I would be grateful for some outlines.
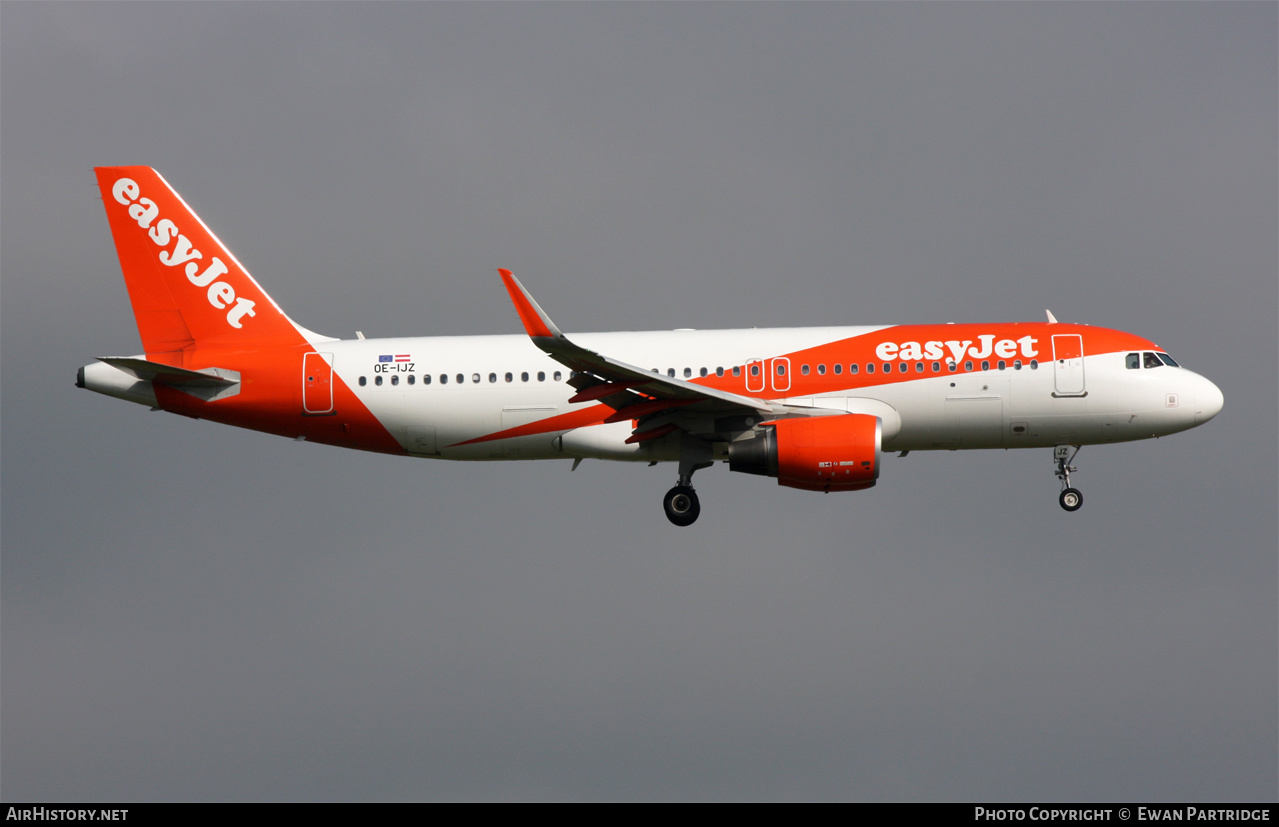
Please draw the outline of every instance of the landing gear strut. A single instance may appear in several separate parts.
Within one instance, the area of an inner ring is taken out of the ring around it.
[[[677,485],[666,493],[663,499],[664,512],[672,524],[679,526],[687,526],[695,522],[700,514],[700,503],[697,495],[691,484],[692,475],[697,470],[711,466],[713,462],[710,445],[687,434],[683,434],[680,447],[679,474]]]
[[[1070,473],[1078,469],[1070,465],[1080,450],[1080,446],[1060,445],[1054,449],[1054,457],[1057,467],[1055,474],[1062,483],[1062,489],[1059,499],[1060,506],[1068,512],[1077,511],[1082,505],[1083,500],[1082,493],[1077,489],[1070,486]]]

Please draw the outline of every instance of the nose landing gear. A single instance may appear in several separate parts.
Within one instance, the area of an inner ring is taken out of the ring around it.
[[[1059,499],[1060,506],[1068,512],[1077,511],[1082,505],[1083,500],[1082,493],[1077,489],[1070,486],[1070,473],[1078,469],[1069,464],[1079,452],[1081,446],[1059,445],[1054,448],[1054,457],[1057,467],[1055,474],[1062,483],[1062,489]]]

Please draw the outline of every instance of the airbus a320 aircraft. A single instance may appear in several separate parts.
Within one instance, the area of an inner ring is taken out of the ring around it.
[[[1083,500],[1069,478],[1079,446],[1164,436],[1200,425],[1222,410],[1224,396],[1211,381],[1184,368],[1148,339],[1114,330],[1057,322],[1049,312],[1047,323],[942,324],[703,331],[620,332],[564,335],[509,270],[499,271],[527,335],[338,340],[314,333],[291,320],[160,175],[146,166],[95,169],[145,353],[100,359],[79,369],[77,386],[162,410],[298,439],[383,453],[458,460],[507,460],[596,459],[678,463],[678,483],[664,496],[665,515],[677,526],[691,525],[701,512],[691,476],[716,461],[727,461],[731,470],[776,478],[779,485],[822,492],[861,490],[876,484],[884,451],[1053,447],[1062,508],[1075,512]]]

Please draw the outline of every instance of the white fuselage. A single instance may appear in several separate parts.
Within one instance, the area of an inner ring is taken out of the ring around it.
[[[840,388],[823,390],[768,373],[766,388],[747,388],[748,375],[733,377],[730,369],[778,354],[810,350],[831,342],[865,336],[883,327],[850,327],[573,334],[580,345],[665,374],[696,380],[725,368],[726,387],[758,394],[795,408],[875,413],[885,420],[884,450],[1036,447],[1115,442],[1161,436],[1190,428],[1215,414],[1221,407],[1221,392],[1205,378],[1183,368],[1126,369],[1124,352],[1086,356],[1077,370],[1081,386],[1057,395],[1058,365],[1051,360],[1013,367],[950,371],[944,360],[936,373],[926,361],[920,373],[911,365],[904,381],[857,387],[845,364]],[[570,372],[533,345],[525,335],[333,341],[316,346],[331,357],[334,370],[408,453],[459,460],[544,459],[583,456],[646,461],[676,459],[679,447],[671,440],[626,446],[630,422],[562,429],[467,444],[472,440],[589,407],[591,403],[567,404],[574,390],[563,382]],[[795,363],[789,375],[803,380],[803,364]],[[378,362],[385,355],[409,357],[408,361]],[[815,362],[806,377],[817,377]]]

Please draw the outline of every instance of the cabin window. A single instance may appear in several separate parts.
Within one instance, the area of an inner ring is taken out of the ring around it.
[[[950,372],[955,372],[957,369],[957,363],[953,361],[947,361],[947,367]]]
[[[683,370],[683,374],[684,378],[691,378],[692,374],[692,369],[686,366]]]
[[[916,362],[915,365],[917,373],[923,373],[925,368],[923,362]]]
[[[455,376],[457,384],[464,384],[465,378],[463,374],[460,373]]]
[[[964,363],[964,367],[966,371],[973,371],[973,362],[970,360]]]
[[[734,366],[732,369],[733,376],[738,377],[741,375],[741,366]]]
[[[423,385],[429,385],[432,381],[432,377],[428,374],[424,374],[423,379]]]
[[[408,385],[414,385],[416,381],[415,375],[410,374],[407,379]]]
[[[810,366],[807,364],[803,364],[801,369],[802,375],[809,375],[810,371]]]
[[[892,369],[892,365],[889,363],[884,363],[882,367],[884,373],[891,373]]]
[[[490,373],[488,376],[489,383],[497,383],[497,377],[496,373]]]
[[[941,367],[939,362],[933,362],[931,366],[932,372],[936,373],[940,371]]]
[[[537,380],[540,382],[545,382],[546,373],[540,370],[537,374]]]
[[[875,371],[875,367],[874,363],[868,363],[866,370],[867,374],[873,374]]]
[[[366,386],[367,380],[365,376],[360,376],[358,382],[359,386]]]
[[[818,375],[826,375],[826,366],[823,364],[819,364],[817,368]]]
[[[981,363],[981,368],[984,372],[989,370],[989,364],[990,364],[988,360],[983,360]]]
[[[529,382],[529,376],[528,372],[521,372],[521,382]]]
[[[399,378],[398,375],[392,375],[391,379],[391,383],[393,386],[397,386],[399,382]]]
[[[784,376],[786,372],[786,367],[784,363],[777,363],[775,366],[776,376]],[[804,373],[807,373],[807,366],[803,366],[805,367]]]
[[[553,375],[554,381],[561,381],[562,377],[562,373],[559,371],[555,371]]]
[[[1022,361],[1019,359],[1015,360],[1013,364],[1014,370],[1021,370],[1023,366]]]
[[[1126,355],[1125,360],[1126,368],[1130,370],[1140,369],[1141,365],[1140,353],[1133,352]]]
[[[707,368],[703,367],[701,368],[700,369],[699,374],[701,377],[705,377],[709,374]]]
[[[1037,360],[1033,359],[1030,362],[1030,366],[1032,370],[1037,370],[1039,365]]]
[[[676,377],[676,372],[674,368],[668,368],[667,375],[672,378]]]
[[[859,365],[856,363],[850,363],[849,370],[850,374],[857,374],[859,371]]]
[[[380,386],[383,384],[383,376],[379,375],[375,377],[375,385]]]
[[[1001,371],[1006,369],[1006,362],[1003,360],[999,360],[997,364],[997,368]]]
[[[440,374],[440,384],[448,384],[448,374]]]
[[[504,375],[504,379],[506,383],[511,383],[513,380],[513,374],[510,372],[506,372]]]
[[[833,371],[834,375],[842,375],[842,364],[836,363],[833,367]]]
[[[906,373],[909,369],[909,365],[902,361],[899,365],[899,372]]]
[[[758,364],[750,365],[750,375],[753,377],[758,377],[760,374],[760,368]]]
[[[717,366],[715,371],[717,377],[723,377],[725,373],[725,369],[721,366]]]

